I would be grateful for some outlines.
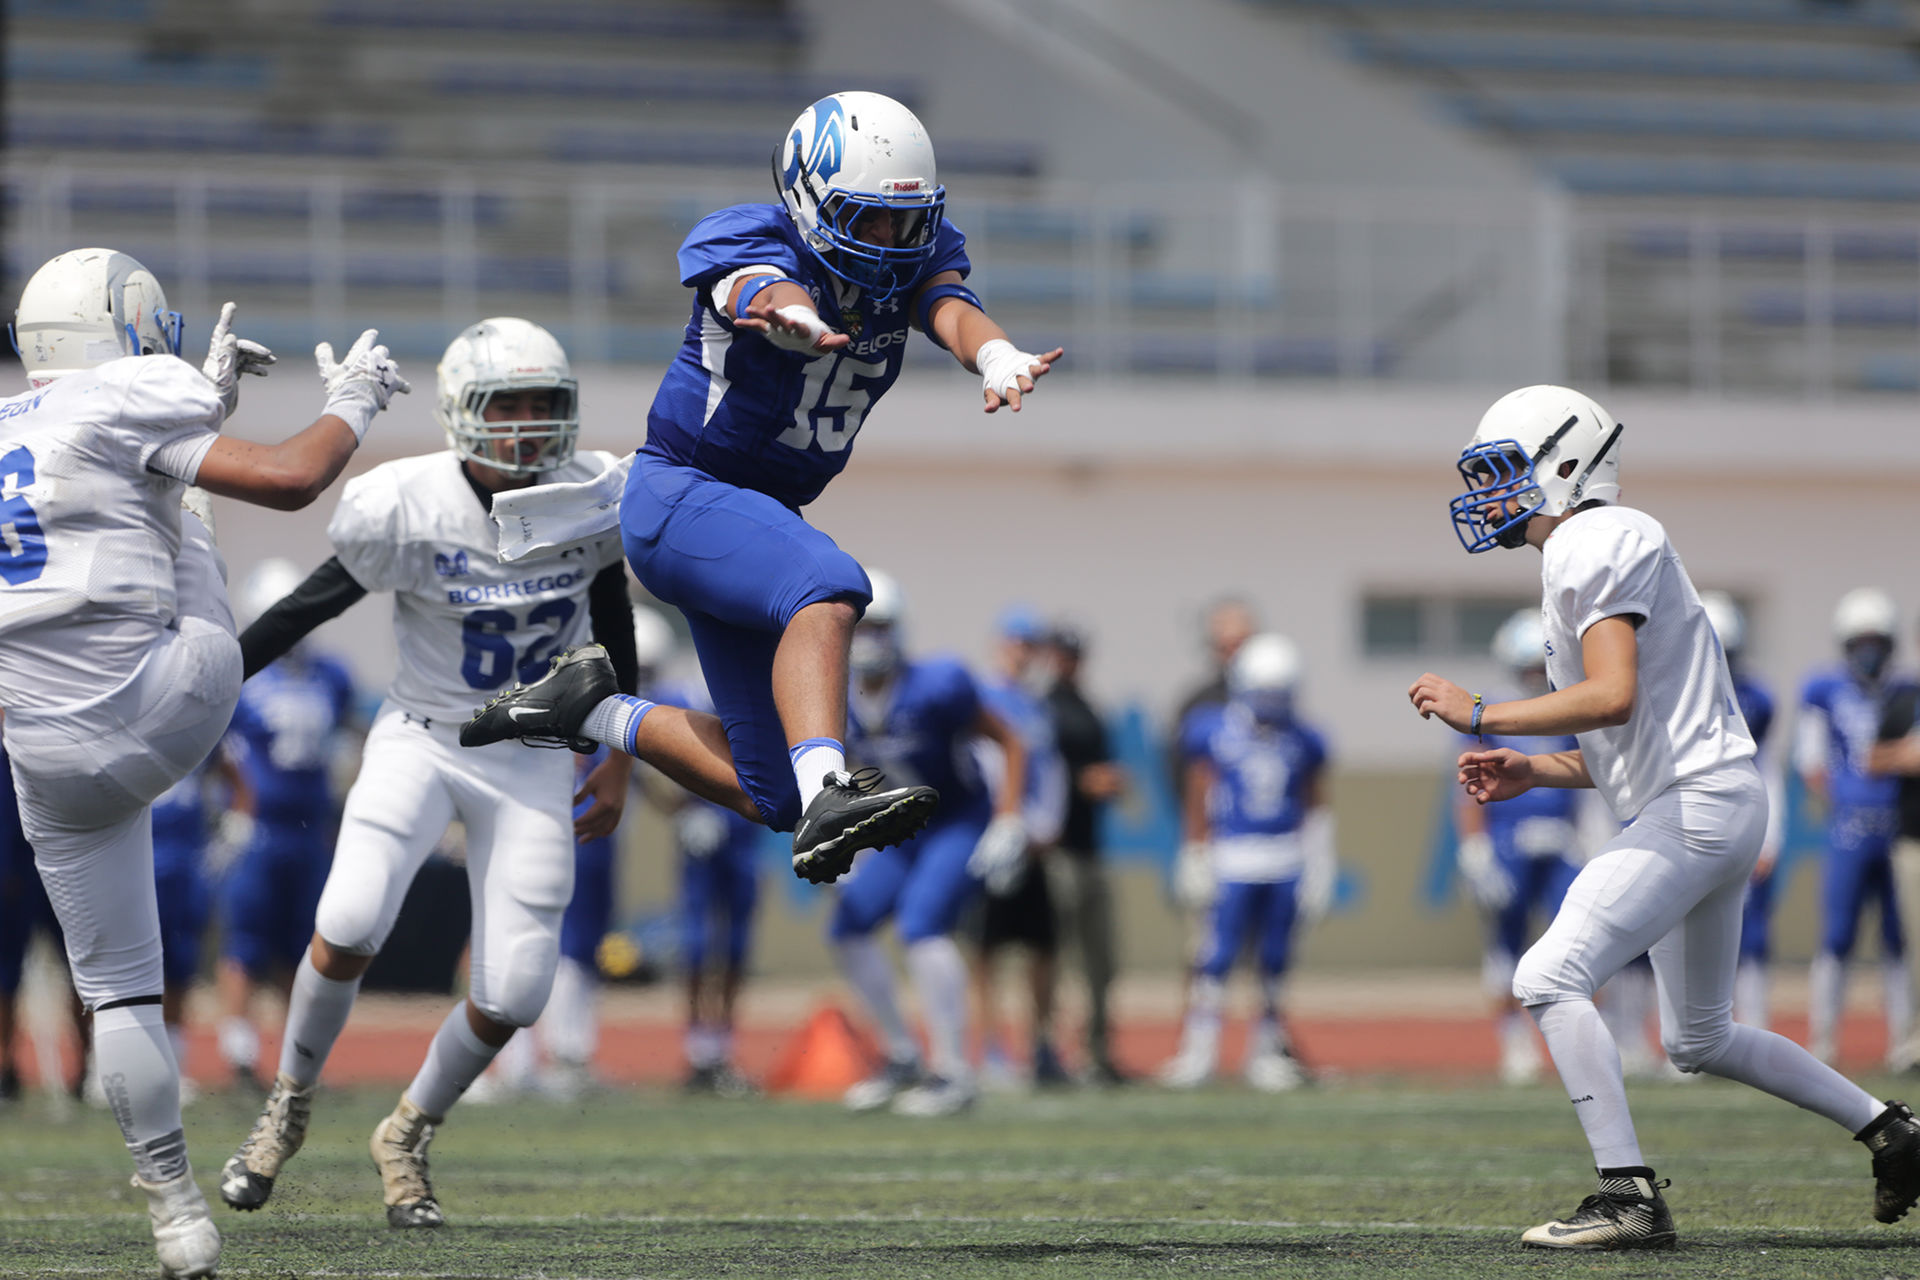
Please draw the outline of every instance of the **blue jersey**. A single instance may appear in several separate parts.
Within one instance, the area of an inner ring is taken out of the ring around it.
[[[1572,789],[1535,787],[1515,798],[1487,805],[1482,810],[1489,835],[1500,845],[1513,845],[1524,827],[1526,834],[1518,839],[1518,852],[1530,856],[1568,854],[1574,842],[1573,822],[1577,814],[1578,796]],[[1572,736],[1507,736],[1485,735],[1484,744],[1478,736],[1466,735],[1461,738],[1463,750],[1507,748],[1528,755],[1548,754],[1578,749],[1578,740]],[[1528,820],[1545,819],[1554,826]]]
[[[204,790],[205,765],[189,773],[156,799],[151,807],[155,875],[188,874],[199,871],[208,833],[207,812]]]
[[[1325,742],[1314,729],[1292,719],[1279,725],[1262,724],[1244,705],[1231,701],[1223,705],[1200,707],[1189,715],[1182,732],[1183,754],[1189,759],[1203,759],[1212,766],[1216,779],[1209,795],[1210,831],[1215,837],[1286,834],[1298,830],[1305,818],[1313,784],[1326,762]]]
[[[1761,685],[1742,672],[1734,672],[1733,682],[1736,701],[1758,749],[1763,748],[1774,717],[1775,707],[1772,695]]]
[[[849,752],[859,760],[885,770],[889,786],[928,785],[940,793],[938,821],[945,822],[987,805],[987,791],[971,749],[981,701],[978,688],[964,666],[956,659],[939,657],[906,663],[896,676],[886,708],[878,723],[863,723],[855,695],[849,710]]]
[[[1900,683],[1896,681],[1875,689],[1865,689],[1843,669],[1818,672],[1808,679],[1802,693],[1802,722],[1798,764],[1802,770],[1822,768],[1826,771],[1828,791],[1833,809],[1891,809],[1895,803],[1900,779],[1890,776],[1872,777],[1863,772],[1867,754],[1877,738],[1883,701]]]
[[[1049,706],[1016,681],[1001,678],[979,684],[981,702],[1016,734],[1027,752],[1022,806],[1032,838],[1049,844],[1058,839],[1065,816],[1069,792],[1064,762],[1060,754]]]
[[[255,794],[255,817],[263,823],[324,827],[332,821],[334,810],[328,769],[333,739],[349,716],[353,698],[352,680],[342,664],[323,656],[288,655],[266,667],[243,685],[228,738]]]
[[[845,466],[865,415],[898,377],[909,335],[912,299],[922,282],[943,271],[970,272],[962,233],[943,220],[929,257],[916,276],[879,304],[861,291],[842,303],[842,286],[807,249],[783,204],[749,204],[725,208],[700,220],[677,254],[681,281],[697,291],[685,338],[656,395],[648,416],[646,451],[736,486],[762,492],[795,509],[813,500]],[[735,330],[718,310],[727,300],[711,297],[711,287],[723,277],[751,264],[774,267],[806,288],[825,323],[853,339],[843,350],[816,357],[777,348],[756,332]]]

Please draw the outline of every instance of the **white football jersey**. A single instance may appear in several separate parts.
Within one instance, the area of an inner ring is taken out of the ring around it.
[[[225,416],[212,385],[199,371],[177,357],[129,356],[65,376],[43,388],[0,401],[0,706],[27,709],[58,708],[108,691],[130,677],[176,613],[175,560],[181,548],[180,500],[184,484],[191,483]]]
[[[328,529],[337,557],[355,581],[370,592],[392,591],[399,665],[387,698],[418,717],[464,720],[495,692],[545,675],[551,657],[589,636],[587,596],[591,581],[602,568],[624,562],[619,530],[547,558],[502,565],[496,556],[497,531],[484,504],[463,473],[459,456],[448,451],[385,463],[348,483]],[[585,451],[547,475],[553,481],[580,482],[616,464],[610,453]]]
[[[1610,506],[1588,510],[1560,524],[1543,546],[1543,608],[1548,674],[1554,688],[1567,688],[1586,678],[1580,638],[1593,624],[1612,616],[1636,615],[1643,619],[1637,631],[1637,695],[1627,724],[1577,734],[1590,777],[1619,820],[1629,820],[1670,785],[1755,756],[1756,746],[1738,706],[1724,654],[1686,571],[1658,521],[1635,509]]]

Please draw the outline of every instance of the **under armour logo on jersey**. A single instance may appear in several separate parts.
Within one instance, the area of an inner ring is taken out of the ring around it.
[[[470,573],[468,554],[463,550],[450,555],[437,552],[434,557],[435,572],[441,577],[466,576]]]

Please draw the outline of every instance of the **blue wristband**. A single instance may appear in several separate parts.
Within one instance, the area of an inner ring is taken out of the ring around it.
[[[754,297],[764,289],[778,283],[800,283],[789,277],[770,274],[763,274],[750,277],[740,286],[737,297],[730,306],[735,321],[744,316]],[[722,307],[726,306],[725,300],[721,300]]]
[[[1484,743],[1484,735],[1481,729],[1485,706],[1482,696],[1476,693],[1473,697],[1473,707],[1470,719],[1469,732],[1480,738]]]
[[[931,327],[931,313],[933,305],[944,298],[956,298],[984,312],[984,308],[976,294],[962,284],[942,283],[928,286],[921,290],[915,306],[914,324],[937,345],[943,346]]]

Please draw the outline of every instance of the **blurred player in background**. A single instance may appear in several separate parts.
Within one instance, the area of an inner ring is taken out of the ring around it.
[[[0,1103],[17,1100],[23,1092],[18,1056],[22,1035],[20,998],[29,948],[36,934],[44,933],[57,948],[65,950],[59,925],[34,866],[33,852],[20,825],[19,808],[4,747],[0,747]],[[78,1098],[84,1089],[87,1032],[84,1013],[76,998],[72,1005],[73,1045],[71,1078],[61,1086]],[[57,1087],[55,1080],[40,1081],[43,1092]],[[42,1062],[54,1056],[42,1050]]]
[[[1576,735],[1578,749],[1537,755],[1481,746],[1460,755],[1460,783],[1480,803],[1503,802],[1543,787],[1596,787],[1625,828],[1583,866],[1548,930],[1520,959],[1513,989],[1537,1022],[1593,1152],[1599,1187],[1570,1214],[1524,1232],[1523,1245],[1576,1250],[1675,1248],[1678,1236],[1656,1172],[1647,1165],[1628,1109],[1619,1052],[1592,999],[1600,985],[1633,957],[1649,950],[1658,980],[1662,1033],[1669,1056],[1680,1069],[1737,1080],[1844,1125],[1872,1154],[1877,1220],[1895,1222],[1920,1198],[1920,1124],[1905,1105],[1876,1100],[1788,1039],[1731,1021],[1742,902],[1767,831],[1767,794],[1718,640],[1663,527],[1644,512],[1618,506],[1620,423],[1590,398],[1561,386],[1533,386],[1510,393],[1488,409],[1456,464],[1465,488],[1451,505],[1456,534],[1469,553],[1531,545],[1542,552],[1543,618],[1550,693],[1495,704],[1429,672],[1408,689],[1413,709],[1462,733],[1514,736]]]
[[[1835,1060],[1839,1022],[1844,1006],[1845,966],[1854,946],[1861,915],[1869,901],[1876,901],[1880,918],[1883,994],[1890,1055],[1906,1044],[1911,1025],[1911,999],[1899,906],[1894,890],[1890,857],[1897,821],[1897,782],[1865,768],[1888,698],[1909,682],[1890,671],[1898,627],[1896,606],[1884,591],[1866,586],[1846,593],[1833,615],[1833,635],[1841,650],[1841,664],[1813,673],[1802,688],[1794,760],[1809,795],[1827,807],[1827,845],[1821,880],[1822,932],[1810,971],[1809,1048],[1824,1062]]]
[[[221,1174],[221,1196],[230,1206],[251,1211],[266,1203],[282,1167],[304,1140],[315,1088],[370,963],[388,936],[415,875],[454,818],[464,825],[473,921],[469,994],[444,1019],[418,1072],[370,1140],[390,1227],[435,1228],[445,1221],[429,1178],[427,1150],[437,1124],[519,1028],[533,1024],[546,1002],[558,963],[561,916],[573,889],[574,840],[610,833],[624,808],[632,760],[616,753],[579,787],[595,803],[577,820],[572,756],[509,743],[475,751],[458,746],[458,730],[476,695],[537,675],[553,655],[593,634],[612,653],[620,688],[636,688],[633,630],[620,549],[611,536],[521,567],[498,563],[490,511],[495,495],[545,479],[588,480],[615,464],[610,454],[574,452],[579,426],[577,387],[564,351],[546,330],[521,318],[501,317],[478,322],[453,339],[438,368],[438,415],[450,448],[382,464],[348,484],[328,529],[336,554],[248,627],[241,640],[247,674],[258,673],[318,626],[374,591],[391,591],[399,667],[364,746],[360,773],[349,793],[310,944],[294,978],[277,1077],[260,1118]]]
[[[1908,919],[1920,917],[1920,683],[1908,683],[1890,693],[1884,705],[1876,741],[1868,760],[1870,771],[1897,779],[1898,834],[1892,857],[1899,898]],[[1893,1047],[1893,1060],[1910,1072],[1920,1063],[1920,1045],[1910,1030],[1907,1044]],[[1909,950],[1909,973],[1916,958]]]
[[[330,771],[336,747],[353,716],[354,689],[347,668],[303,639],[243,685],[225,746],[244,772],[252,798],[249,835],[222,884],[219,1047],[233,1079],[266,1091],[271,1084],[258,1073],[259,1033],[248,1011],[257,988],[273,983],[285,997],[314,925],[314,916],[331,862],[338,807]],[[258,564],[244,583],[241,606],[250,623],[298,588],[304,577],[291,561],[271,558]]]
[[[1210,1080],[1218,1069],[1227,979],[1239,955],[1253,949],[1263,1010],[1251,1036],[1243,1070],[1247,1082],[1261,1091],[1285,1091],[1305,1083],[1308,1077],[1297,1057],[1286,1024],[1281,986],[1290,961],[1296,924],[1310,926],[1326,915],[1337,875],[1333,817],[1325,796],[1326,746],[1320,733],[1298,717],[1296,707],[1302,665],[1296,646],[1284,636],[1261,632],[1239,646],[1229,667],[1228,702],[1195,710],[1182,727],[1183,753],[1188,760],[1183,859],[1205,855],[1215,887],[1207,935],[1196,963],[1179,1050],[1159,1074],[1163,1084],[1188,1089]]]
[[[1756,761],[1769,788],[1769,822],[1760,853],[1747,888],[1742,917],[1740,959],[1734,986],[1734,1016],[1739,1023],[1764,1029],[1770,1025],[1770,922],[1775,893],[1775,872],[1785,809],[1778,773],[1767,765],[1766,743],[1775,712],[1773,695],[1750,673],[1745,662],[1747,631],[1745,614],[1733,597],[1722,591],[1701,592],[1701,602],[1726,657],[1736,701],[1756,746]]]
[[[1534,1028],[1511,991],[1517,959],[1537,934],[1532,925],[1537,911],[1541,920],[1552,920],[1579,868],[1575,818],[1578,792],[1540,788],[1509,801],[1482,807],[1463,794],[1456,803],[1459,871],[1490,925],[1482,978],[1496,1002],[1496,1027],[1501,1049],[1500,1076],[1508,1084],[1528,1083],[1538,1077],[1542,1064]],[[1525,609],[1513,614],[1494,637],[1493,656],[1515,682],[1517,697],[1536,697],[1547,692],[1545,637],[1538,609]],[[1527,755],[1573,750],[1578,744],[1570,734],[1490,740],[1490,745],[1508,747]]]
[[[338,363],[326,343],[315,349],[327,401],[317,421],[278,444],[266,445],[217,434],[237,404],[239,373],[263,371],[272,353],[231,333],[232,303],[222,309],[203,372],[180,359],[182,325],[152,274],[128,255],[94,247],[61,254],[37,270],[21,295],[13,332],[32,390],[0,403],[0,543],[0,686],[6,742],[24,830],[63,931],[74,984],[91,1013],[95,1061],[145,1197],[163,1275],[197,1278],[217,1266],[221,1240],[191,1173],[181,1119],[179,1070],[164,1029],[161,931],[153,865],[151,803],[205,759],[226,729],[239,688],[241,663],[219,555],[205,522],[180,510],[189,488],[289,511],[309,505],[336,479],[379,411],[407,385],[368,329]]]
[[[1109,993],[1115,974],[1115,947],[1111,890],[1101,847],[1100,815],[1105,806],[1124,794],[1128,776],[1114,760],[1106,724],[1080,688],[1080,677],[1088,640],[1078,628],[1062,625],[1052,628],[1048,641],[1055,676],[1046,698],[1069,783],[1069,793],[1057,854],[1045,860],[1065,932],[1079,952],[1088,1001],[1085,1041],[1088,1074],[1094,1083],[1112,1085],[1126,1081],[1112,1054]]]
[[[1030,1036],[1032,1081],[1044,1087],[1071,1083],[1053,1039],[1057,984],[1058,927],[1046,869],[1047,853],[1059,839],[1067,798],[1067,779],[1047,707],[1038,696],[1047,675],[1043,665],[1046,628],[1038,614],[1025,606],[1012,606],[999,617],[991,670],[978,687],[983,705],[1020,736],[1027,756],[1021,810],[1026,826],[1028,853],[1011,884],[988,881],[971,917],[976,943],[972,975],[983,1040],[987,1080],[1011,1079],[1012,1070],[999,1023],[995,990],[995,964],[1007,945],[1025,948],[1031,1013]],[[991,781],[1002,775],[995,751],[982,740],[983,774]]]
[[[629,562],[649,593],[684,612],[725,734],[717,743],[642,700],[618,701],[588,658],[558,669],[549,685],[486,708],[467,733],[475,743],[516,735],[582,736],[640,755],[695,792],[794,835],[793,866],[802,879],[830,883],[867,847],[897,843],[924,825],[938,799],[923,790],[856,786],[844,767],[849,644],[871,591],[859,564],[799,514],[846,465],[867,413],[900,374],[910,329],[919,329],[982,380],[985,410],[1016,409],[1062,352],[1020,352],[962,281],[971,269],[961,233],[943,218],[945,199],[924,127],[904,106],[877,93],[849,92],[822,98],[801,114],[774,153],[774,176],[781,203],[732,206],[701,219],[678,252],[682,282],[696,292],[684,343],[662,382],[617,512]],[[589,502],[610,513],[605,493],[560,491],[513,504],[506,555],[531,508],[567,521]],[[605,521],[584,520],[569,536],[589,534]]]
[[[889,1062],[875,1076],[850,1088],[844,1101],[855,1112],[891,1105],[900,1113],[924,1117],[953,1114],[971,1107],[977,1092],[966,1054],[967,988],[964,960],[951,934],[982,880],[1010,881],[1026,855],[1026,826],[1020,810],[1026,751],[1017,733],[985,708],[974,680],[959,661],[945,656],[908,660],[903,647],[904,600],[889,576],[872,571],[873,597],[853,637],[850,723],[853,755],[909,785],[932,785],[943,797],[939,814],[923,832],[900,846],[867,852],[838,895],[829,930],[844,975],[860,995],[881,1032]],[[892,964],[876,932],[891,917],[896,925],[930,1041],[930,1074],[897,1003]],[[982,776],[972,743],[982,737],[999,747],[1002,771],[997,791]]]

